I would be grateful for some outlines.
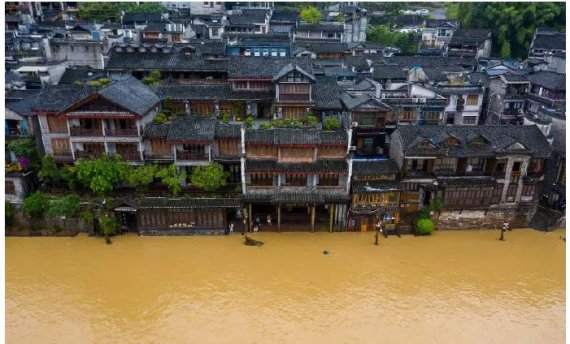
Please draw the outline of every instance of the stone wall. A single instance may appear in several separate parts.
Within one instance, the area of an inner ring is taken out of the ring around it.
[[[11,229],[21,229],[42,231],[56,225],[62,228],[62,232],[71,233],[77,233],[82,232],[87,233],[91,233],[93,229],[93,225],[85,222],[81,217],[71,218],[66,219],[65,222],[49,218],[45,218],[36,220],[32,220],[24,214],[20,206],[16,204],[15,215],[10,228]]]
[[[494,208],[483,210],[442,211],[438,218],[434,219],[437,229],[443,230],[452,229],[489,229],[500,228],[505,221],[509,223],[512,228],[518,228],[527,227],[536,210],[537,203],[529,203],[527,204],[522,204],[517,207],[504,208]]]

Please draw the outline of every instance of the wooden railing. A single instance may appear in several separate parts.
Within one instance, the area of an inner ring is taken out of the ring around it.
[[[101,128],[90,128],[74,127],[70,127],[70,135],[73,136],[103,136],[103,132]]]
[[[76,159],[83,158],[93,158],[97,159],[102,157],[105,152],[103,151],[75,151],[75,157]]]
[[[106,132],[107,136],[138,136],[138,132],[137,128],[128,128],[124,129],[117,129],[109,130]]]
[[[119,155],[123,160],[128,161],[141,161],[141,159],[140,152],[136,151],[131,151],[133,152],[121,152],[111,153],[110,156]]]
[[[204,153],[197,153],[185,151],[177,151],[176,154],[176,159],[179,160],[208,160],[208,155]]]

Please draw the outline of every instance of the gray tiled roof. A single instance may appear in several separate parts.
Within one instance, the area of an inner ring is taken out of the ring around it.
[[[311,24],[303,23],[298,25],[298,26],[295,31],[313,31],[334,32],[344,32],[344,29],[342,24],[330,24],[326,23],[316,24]]]
[[[333,144],[338,145],[343,144],[347,144],[348,140],[347,134],[344,130],[330,131],[326,131],[318,129],[294,129],[278,128],[280,129],[260,130],[247,130],[245,140],[248,143],[287,145],[329,145]]]
[[[146,125],[144,129],[144,133],[143,137],[147,139],[166,139],[168,136],[168,131],[170,127],[170,124],[169,124],[150,123]]]
[[[535,49],[539,49],[552,50],[550,49],[564,50],[566,49],[565,38],[565,33],[554,33],[547,32],[545,33],[541,33],[537,34],[534,40],[532,48]]]
[[[394,160],[389,160],[364,160],[366,161],[353,160],[353,175],[357,176],[362,175],[375,175],[392,174],[400,172],[397,165]]]
[[[365,94],[360,96],[352,96],[348,94],[344,93],[341,98],[342,102],[347,109],[351,110],[359,107],[364,106],[377,109],[389,110],[391,109],[388,105],[377,99]]]
[[[374,80],[391,79],[403,79],[403,80],[407,79],[407,70],[400,66],[388,65],[383,66],[374,66],[374,70],[372,76]]]
[[[217,124],[217,120],[211,118],[196,116],[191,117],[181,117],[177,118],[172,122],[168,131],[167,139],[170,141],[203,142],[210,142],[214,140],[216,124]]]
[[[286,66],[290,64],[295,64],[311,75],[313,73],[311,60],[305,57],[301,58],[285,57],[274,57],[268,56],[262,57],[240,56],[234,56],[231,60],[228,66],[228,77],[231,78],[272,79],[278,73]]]
[[[342,105],[340,101],[340,90],[337,83],[335,78],[331,77],[323,76],[316,77],[317,82],[312,89],[313,95],[313,99],[318,109],[337,110],[342,110]]]
[[[453,34],[450,44],[477,44],[481,43],[490,37],[491,33],[491,29],[457,29]]]
[[[153,197],[140,198],[142,199],[130,200],[126,202],[138,209],[160,209],[164,208],[177,209],[193,209],[216,208],[239,208],[241,203],[239,198],[175,198]]]
[[[548,89],[555,90],[565,90],[566,75],[553,72],[545,71],[539,71],[528,76],[528,80],[534,85],[540,86]]]
[[[111,84],[102,88],[96,88],[88,86],[76,85],[54,86],[49,86],[41,90],[32,107],[34,110],[53,112],[61,112],[66,110],[71,106],[88,97],[97,94],[106,99],[130,111],[139,115],[143,115],[159,103],[159,99],[152,89],[130,75],[128,76],[114,76]]]
[[[408,156],[439,156],[462,157],[490,157],[499,155],[520,154],[528,155],[538,158],[548,158],[551,153],[550,145],[540,130],[534,125],[515,126],[511,125],[493,126],[399,126],[392,135],[402,139],[404,153]],[[444,145],[444,141],[451,136],[459,139],[460,143],[455,146]],[[420,142],[430,142],[436,148],[421,148]],[[525,149],[516,149],[516,143],[523,145]]]
[[[462,176],[463,177],[438,177],[437,180],[439,186],[446,187],[450,187],[467,186],[471,187],[478,186],[493,186],[497,183],[496,179],[492,177],[482,176],[466,177]]]
[[[220,101],[225,100],[273,100],[274,98],[272,91],[241,91],[233,90],[231,84],[227,83],[228,84],[203,84],[181,85],[165,85],[157,87],[157,93],[162,99],[169,98],[176,100],[216,100]]]
[[[322,190],[310,188],[296,188],[294,189],[248,190],[242,199],[246,202],[269,202],[273,204],[321,204],[334,202],[335,203],[340,202],[344,203],[349,201],[349,196],[347,192],[343,190]]]

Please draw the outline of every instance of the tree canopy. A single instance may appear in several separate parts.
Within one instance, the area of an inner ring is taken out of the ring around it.
[[[45,155],[42,160],[41,168],[38,174],[39,177],[42,182],[53,185],[55,183],[61,180],[61,174],[59,169],[56,164],[55,159],[50,155]]]
[[[417,53],[418,47],[418,43],[413,33],[405,33],[394,31],[390,31],[389,27],[382,25],[378,25],[373,27],[367,32],[367,36],[369,41],[382,44],[388,47],[396,47],[402,50],[402,53],[408,55]]]
[[[106,155],[100,159],[90,160],[79,159],[77,166],[71,167],[69,178],[84,186],[89,188],[93,192],[98,195],[104,195],[112,191],[114,187],[123,182],[127,179],[128,174],[131,170],[127,164],[121,160],[119,156],[110,157]]]
[[[156,177],[160,179],[163,184],[167,185],[169,189],[173,196],[177,196],[181,192],[182,188],[182,184],[186,179],[186,172],[178,172],[175,164],[171,164],[169,167],[161,169],[156,173]]]
[[[230,174],[226,171],[224,171],[222,165],[217,163],[213,163],[205,166],[199,166],[195,168],[191,176],[191,183],[195,186],[207,192],[214,191],[219,188],[223,186],[227,185],[227,180]]]
[[[160,3],[154,2],[139,2],[138,4],[133,2],[79,2],[78,15],[81,20],[87,20],[99,22],[105,22],[110,20],[115,22],[120,21],[122,11],[128,12],[147,13],[160,13],[166,9]]]
[[[24,199],[23,208],[24,213],[29,216],[33,218],[41,218],[43,214],[48,210],[49,203],[47,198],[42,192],[38,191]]]
[[[449,18],[461,20],[461,28],[490,28],[492,32],[493,49],[492,54],[495,56],[521,58],[526,57],[535,31],[537,27],[552,27],[561,31],[565,31],[565,2],[492,2],[486,3],[466,2],[447,4]]]
[[[54,217],[71,217],[75,216],[78,212],[80,208],[80,196],[72,194],[49,202],[49,207],[47,212],[49,216]]]
[[[310,5],[305,7],[301,10],[300,15],[301,19],[306,22],[312,24],[316,24],[320,23],[322,16],[321,12],[317,7]]]

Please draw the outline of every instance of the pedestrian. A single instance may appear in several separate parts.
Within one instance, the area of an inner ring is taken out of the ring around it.
[[[233,234],[234,229],[234,225],[232,221],[229,226],[229,234]]]
[[[271,216],[269,213],[267,216],[267,222],[268,226],[271,226],[272,225],[272,221]]]
[[[259,228],[258,224],[257,226],[256,224],[253,228],[254,233],[255,232],[258,232]]]

